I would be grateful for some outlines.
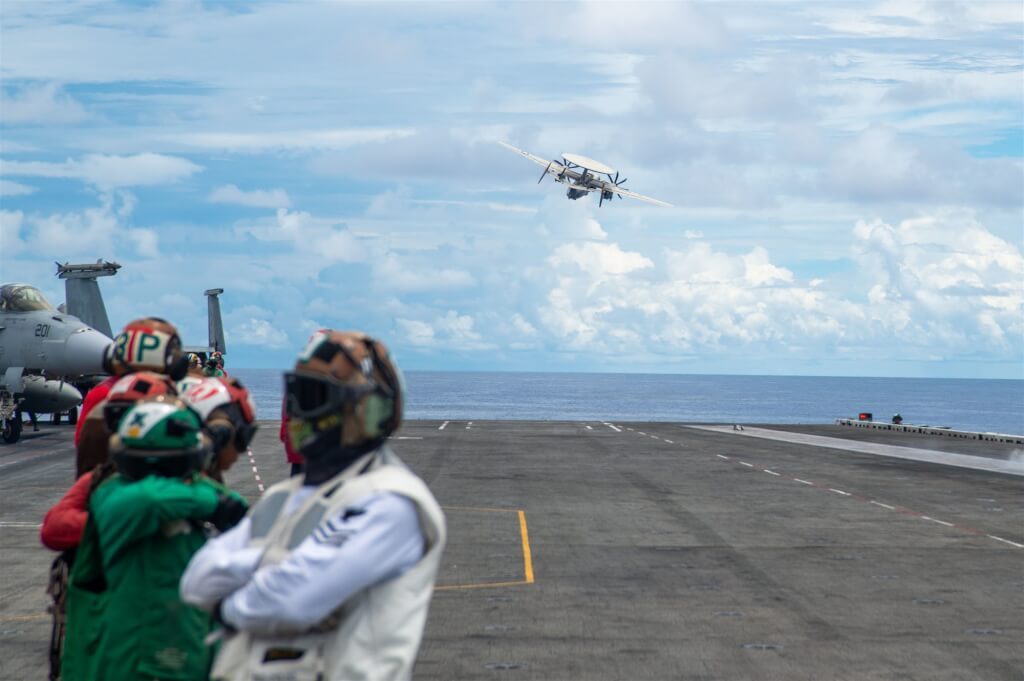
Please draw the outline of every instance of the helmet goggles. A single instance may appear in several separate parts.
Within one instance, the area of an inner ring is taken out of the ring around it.
[[[330,376],[292,371],[284,374],[285,409],[287,416],[298,419],[311,420],[339,411],[347,404],[356,402],[369,394],[382,391],[380,387],[374,380],[361,385],[350,385]]]

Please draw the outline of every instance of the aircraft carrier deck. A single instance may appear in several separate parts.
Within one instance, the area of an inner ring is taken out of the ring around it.
[[[827,426],[701,427],[670,423],[463,421],[409,421],[392,444],[401,457],[429,483],[447,513],[450,537],[415,674],[416,679],[713,680],[1021,680],[1024,676],[1024,465],[1019,445]],[[45,679],[50,622],[44,589],[51,554],[38,544],[39,519],[73,480],[71,429],[43,425],[40,433],[26,432],[22,442],[0,450],[0,680]],[[228,482],[251,498],[287,473],[274,422],[267,422],[255,441],[253,460],[243,457],[229,473]]]

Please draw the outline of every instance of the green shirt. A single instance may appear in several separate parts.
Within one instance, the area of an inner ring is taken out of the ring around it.
[[[193,554],[202,546],[206,538],[200,523],[214,512],[220,495],[228,490],[206,477],[196,477],[190,481],[152,476],[134,482],[115,475],[94,491],[89,502],[91,531],[84,533],[82,550],[91,558],[91,565],[76,563],[71,583],[96,583],[97,571],[106,587],[100,595],[101,608],[92,603],[92,651],[87,662],[65,659],[66,666],[78,665],[83,674],[69,668],[67,678],[112,681],[137,681],[141,679],[179,680],[206,679],[211,650],[202,642],[212,626],[209,614],[182,603],[177,592],[179,580]],[[69,602],[69,638],[84,633],[70,630],[72,606]]]

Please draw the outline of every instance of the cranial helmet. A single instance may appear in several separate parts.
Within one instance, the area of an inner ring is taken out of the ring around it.
[[[235,378],[208,377],[201,379],[191,379],[187,388],[181,395],[181,399],[190,407],[198,413],[213,441],[213,448],[216,453],[222,450],[227,444],[233,443],[238,452],[246,450],[257,430],[255,405],[249,391]]]
[[[104,406],[103,414],[108,433],[116,433],[122,416],[138,401],[158,395],[176,395],[176,389],[174,384],[168,376],[150,371],[143,371],[126,375],[118,380],[111,388]]]
[[[316,465],[316,459],[333,452],[335,458],[349,460],[376,447],[400,426],[403,403],[403,385],[401,375],[384,344],[360,332],[322,330],[314,334],[298,358],[294,370],[285,374],[285,410],[289,420],[289,433],[292,443],[308,460],[307,483]]]
[[[180,400],[169,396],[156,396],[136,404],[123,415],[117,431],[110,439],[110,451],[120,473],[132,481],[151,475],[182,478],[201,470],[205,465],[211,451],[208,440],[203,436],[200,417]]]
[[[129,322],[108,348],[104,363],[106,370],[113,375],[122,375],[133,372],[146,370],[169,375],[176,380],[182,377],[188,368],[188,359],[181,351],[181,341],[176,328],[165,320],[155,317],[147,317]]]

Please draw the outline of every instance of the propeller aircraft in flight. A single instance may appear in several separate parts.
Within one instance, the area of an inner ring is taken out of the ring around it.
[[[566,196],[570,199],[575,200],[595,191],[600,192],[599,207],[606,200],[611,200],[615,196],[632,198],[657,205],[671,207],[669,203],[633,192],[621,186],[627,178],[619,179],[619,173],[606,165],[594,160],[577,154],[563,153],[560,160],[547,160],[501,141],[501,145],[545,168],[537,184],[548,174],[553,175],[556,181],[567,186]]]

